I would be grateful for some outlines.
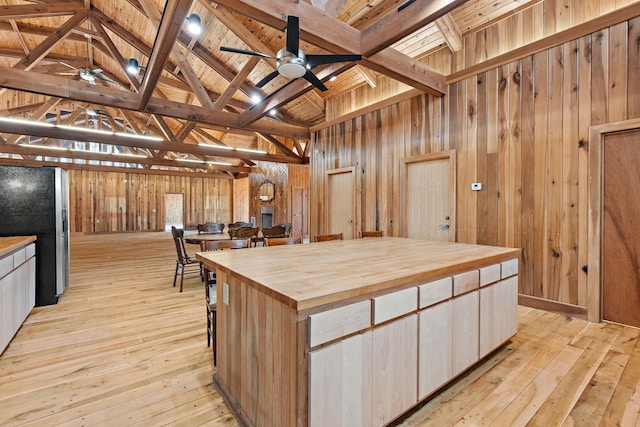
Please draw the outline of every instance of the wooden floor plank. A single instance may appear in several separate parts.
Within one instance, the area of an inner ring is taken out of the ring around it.
[[[190,426],[234,427],[238,424],[211,383],[212,374],[211,349],[206,346],[206,313],[202,284],[197,276],[186,277],[183,294],[172,286],[175,266],[175,250],[169,233],[72,235],[71,285],[57,305],[35,308],[0,359],[0,426]],[[395,424],[410,426],[490,425],[495,426],[591,426],[638,425],[640,409],[640,343],[638,330],[618,325],[593,323],[519,306],[519,332],[512,340]]]

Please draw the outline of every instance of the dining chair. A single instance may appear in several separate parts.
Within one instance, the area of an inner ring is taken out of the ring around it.
[[[290,222],[283,222],[278,224],[277,225],[277,226],[281,226],[285,228],[285,236],[283,237],[288,237],[290,236],[291,224]]]
[[[186,271],[195,272],[196,268],[202,280],[204,280],[203,267],[201,263],[195,258],[188,255],[186,249],[184,239],[184,230],[172,226],[172,235],[176,249],[177,255],[176,266],[173,285],[175,287],[176,285],[178,273],[180,273],[181,280],[180,281],[180,292],[184,291],[183,290],[184,275]]]
[[[270,238],[264,237],[264,247],[273,246],[284,245],[301,244],[302,242],[301,237],[278,237]]]
[[[379,230],[372,230],[370,231],[361,231],[359,232],[359,236],[360,238],[379,237],[383,237],[383,232]]]
[[[286,237],[286,230],[284,226],[274,226],[272,227],[268,227],[262,228],[262,234],[264,238],[275,238]]]
[[[322,242],[334,240],[343,240],[343,233],[335,233],[333,234],[327,234],[315,235],[314,238],[314,242]]]
[[[207,347],[212,346],[213,358],[214,367],[217,362],[216,351],[216,343],[215,339],[216,335],[217,307],[217,285],[216,274],[204,268],[205,286],[205,291],[207,315]],[[212,251],[228,249],[234,249],[251,248],[250,239],[239,239],[235,240],[217,240],[201,241],[200,246],[202,251]]]
[[[259,228],[257,227],[252,227],[244,226],[238,228],[232,233],[230,228],[229,232],[231,239],[251,239],[254,246],[258,238]]]

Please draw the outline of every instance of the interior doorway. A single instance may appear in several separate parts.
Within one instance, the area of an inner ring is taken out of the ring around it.
[[[304,187],[300,186],[291,186],[291,204],[290,208],[291,216],[291,229],[290,234],[292,237],[305,236],[308,234],[307,225],[307,213],[306,192]]]
[[[604,137],[603,151],[602,234],[602,319],[632,326],[640,327],[640,230],[636,223],[640,217],[640,199],[634,196],[640,189],[640,172],[637,167],[640,162],[640,130],[609,134]]]
[[[343,233],[344,239],[353,239],[355,236],[355,231],[357,223],[356,218],[356,208],[355,167],[350,167],[331,170],[327,172],[327,190],[328,195],[327,206],[329,214],[328,217],[328,233]]]
[[[172,226],[179,228],[184,228],[184,194],[180,193],[165,193],[165,231],[170,231]]]
[[[416,156],[403,159],[404,164],[402,201],[404,216],[402,235],[407,237],[439,241],[455,241],[455,207],[456,189],[455,174],[455,154],[454,150],[445,152],[420,156]]]

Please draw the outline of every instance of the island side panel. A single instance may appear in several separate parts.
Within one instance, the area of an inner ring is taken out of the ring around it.
[[[218,359],[217,373],[219,380],[227,390],[248,421],[253,425],[295,426],[296,420],[297,348],[297,317],[293,309],[263,293],[246,283],[238,276],[223,269],[217,269],[217,277],[218,315],[217,319]],[[225,284],[228,285],[228,305],[225,301]]]

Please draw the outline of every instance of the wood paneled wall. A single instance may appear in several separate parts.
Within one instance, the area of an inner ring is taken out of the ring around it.
[[[304,187],[308,189],[309,185],[309,167],[305,165],[301,165],[281,164],[269,162],[260,162],[258,166],[258,171],[252,172],[249,177],[250,184],[248,201],[249,205],[249,217],[245,219],[238,219],[244,221],[249,221],[251,216],[256,217],[256,225],[261,227],[260,220],[260,207],[273,207],[273,223],[276,224],[283,222],[291,222],[290,203],[290,198],[291,186],[295,185]],[[258,194],[259,186],[266,181],[273,182],[275,189],[274,199],[269,202],[264,202],[259,199]]]
[[[233,194],[233,181],[226,179],[186,177],[163,175],[150,175],[135,173],[124,173],[69,170],[69,232],[99,232],[163,230],[165,224],[164,193],[180,193],[184,195],[184,220],[186,228],[195,228],[196,224],[211,221],[228,223],[232,220]]]
[[[401,160],[405,157],[449,150],[443,138],[443,124],[444,98],[421,95],[319,131],[315,133],[311,153],[310,210],[310,235],[328,233],[326,197],[327,172],[333,169],[355,166],[361,189],[358,199],[360,218],[356,221],[365,230],[381,229],[388,236],[399,236],[397,225],[400,218],[400,188]]]
[[[541,0],[528,7],[518,9],[504,19],[491,23],[479,31],[472,33],[465,33],[463,39],[463,49],[453,55],[446,46],[420,60],[434,70],[446,75],[458,72],[487,60],[509,52],[545,37],[549,37],[612,12],[620,10],[632,5],[640,3],[640,0]]]
[[[640,18],[636,18],[450,85],[443,100],[420,96],[320,131],[316,132],[312,157],[311,201],[311,233],[322,230],[325,223],[324,186],[327,169],[356,165],[362,170],[362,224],[368,228],[378,222],[387,235],[398,235],[392,226],[400,218],[394,201],[400,188],[398,182],[399,161],[404,156],[454,148],[457,153],[457,241],[519,247],[523,249],[520,294],[571,305],[583,313],[587,303],[587,250],[588,144],[589,126],[640,117],[640,53],[637,43],[640,38]],[[479,192],[469,190],[472,182],[483,182],[483,190]],[[440,125],[440,107],[444,109],[444,127]]]

